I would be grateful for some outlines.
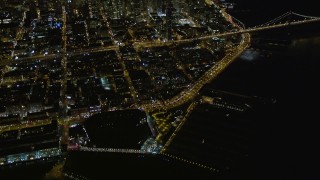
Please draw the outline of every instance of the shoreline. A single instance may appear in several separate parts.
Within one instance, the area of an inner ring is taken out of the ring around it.
[[[233,62],[250,46],[251,40],[251,34],[247,33],[242,34],[242,38],[241,42],[238,46],[234,48],[232,54],[226,54],[218,63],[213,66],[203,75],[188,89],[181,92],[178,95],[164,101],[164,106],[161,102],[157,102],[150,104],[143,104],[140,108],[147,112],[151,112],[155,110],[164,109],[169,109],[177,107],[186,103],[198,95],[199,92],[205,84],[209,83],[213,80],[229,66]],[[232,20],[231,16],[225,10],[221,9],[221,13],[225,20],[234,26],[241,30],[242,28],[234,22]],[[211,4],[218,7],[215,3]],[[177,102],[174,104],[170,103],[172,102]]]

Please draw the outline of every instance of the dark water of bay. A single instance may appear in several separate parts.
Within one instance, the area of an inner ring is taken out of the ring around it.
[[[251,158],[253,158],[253,167],[258,168],[254,172],[259,174],[258,179],[288,179],[296,177],[305,178],[311,178],[315,177],[317,172],[311,164],[315,163],[318,156],[317,139],[319,135],[317,127],[319,96],[320,89],[316,86],[319,81],[320,53],[320,36],[313,36],[308,38],[294,39],[286,50],[265,50],[269,53],[271,53],[270,57],[258,57],[250,61],[246,60],[240,58],[233,64],[215,81],[210,85],[215,89],[220,89],[232,92],[253,96],[259,96],[272,98],[277,100],[277,103],[263,110],[258,111],[252,120],[252,128],[254,136],[250,145]],[[266,49],[259,49],[260,52]]]
[[[317,143],[319,135],[317,125],[319,102],[320,98],[318,85],[320,74],[320,30],[319,25],[315,24],[270,31],[253,35],[254,42],[252,46],[252,51],[257,53],[253,59],[246,57],[240,58],[234,63],[214,81],[210,84],[212,88],[224,90],[252,96],[259,96],[273,98],[277,100],[276,104],[256,113],[252,122],[253,137],[251,137],[250,152],[251,163],[247,168],[252,174],[256,174],[256,179],[318,179],[319,175],[315,165],[319,157]],[[273,0],[266,2],[251,2],[248,0],[240,0],[236,2],[239,6],[232,13],[247,24],[252,25],[261,24],[270,17],[276,17],[278,14],[287,10],[293,10],[303,14],[312,15],[318,15],[320,14],[312,4],[312,2],[294,3],[287,1],[273,3]]]

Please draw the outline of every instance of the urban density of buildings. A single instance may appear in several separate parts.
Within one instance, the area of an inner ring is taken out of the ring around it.
[[[225,136],[231,141],[222,143],[208,127],[216,128],[217,132],[227,134],[228,130],[222,129],[230,125],[225,122],[212,123],[209,119],[201,118],[201,128],[192,118],[200,116],[199,111],[212,111],[225,117],[235,114],[241,119],[241,114],[268,101],[264,99],[254,99],[208,88],[204,85],[210,82],[247,48],[250,42],[250,35],[246,33],[230,33],[244,29],[226,11],[235,5],[231,2],[206,0],[0,0],[0,169],[14,168],[22,165],[50,161],[55,161],[65,165],[60,175],[67,179],[83,179],[87,177],[98,178],[82,172],[76,164],[90,164],[93,157],[105,161],[116,162],[118,158],[126,162],[123,168],[130,168],[136,162],[140,168],[149,167],[138,159],[144,157],[158,166],[170,166],[167,161],[172,162],[171,166],[182,168],[183,164],[201,174],[211,176],[230,171],[230,166],[247,157],[247,149],[241,142],[247,142],[245,128],[242,123],[235,125],[236,133]],[[97,157],[99,152],[104,157]],[[193,149],[199,145],[200,150]]]

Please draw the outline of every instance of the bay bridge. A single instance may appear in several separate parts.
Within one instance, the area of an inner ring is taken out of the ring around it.
[[[234,17],[230,16],[231,20],[231,21],[235,21],[235,23],[239,25],[239,29],[237,31],[221,33],[222,34],[217,34],[216,37],[231,35],[245,33],[249,33],[266,30],[280,28],[288,26],[298,25],[312,23],[320,21],[320,17],[308,16],[289,11],[274,19],[263,24],[257,26],[246,28],[244,24],[239,20]],[[205,37],[200,37],[203,38],[207,38]]]
[[[309,16],[300,14],[290,11],[289,11],[274,19],[267,22],[263,24],[252,27],[250,27],[246,28],[244,23],[241,22],[241,21],[234,17],[225,13],[226,19],[227,19],[233,24],[239,28],[233,30],[221,33],[214,33],[210,35],[203,36],[192,38],[177,40],[170,41],[164,42],[160,41],[156,41],[138,42],[137,42],[133,44],[142,47],[146,47],[159,46],[163,45],[164,46],[172,44],[175,44],[191,42],[201,40],[205,40],[215,38],[240,34],[249,33],[274,29],[297,25],[316,23],[314,22],[320,22],[320,17]]]

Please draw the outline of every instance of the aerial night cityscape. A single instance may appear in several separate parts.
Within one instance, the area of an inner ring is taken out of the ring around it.
[[[316,123],[320,90],[318,86],[320,71],[320,12],[311,0],[300,2],[270,0],[265,2],[248,0],[0,0],[0,180],[31,180],[44,179],[61,180],[140,179],[234,179],[238,180],[265,179],[320,179],[317,158],[320,151],[317,145],[319,135]]]

